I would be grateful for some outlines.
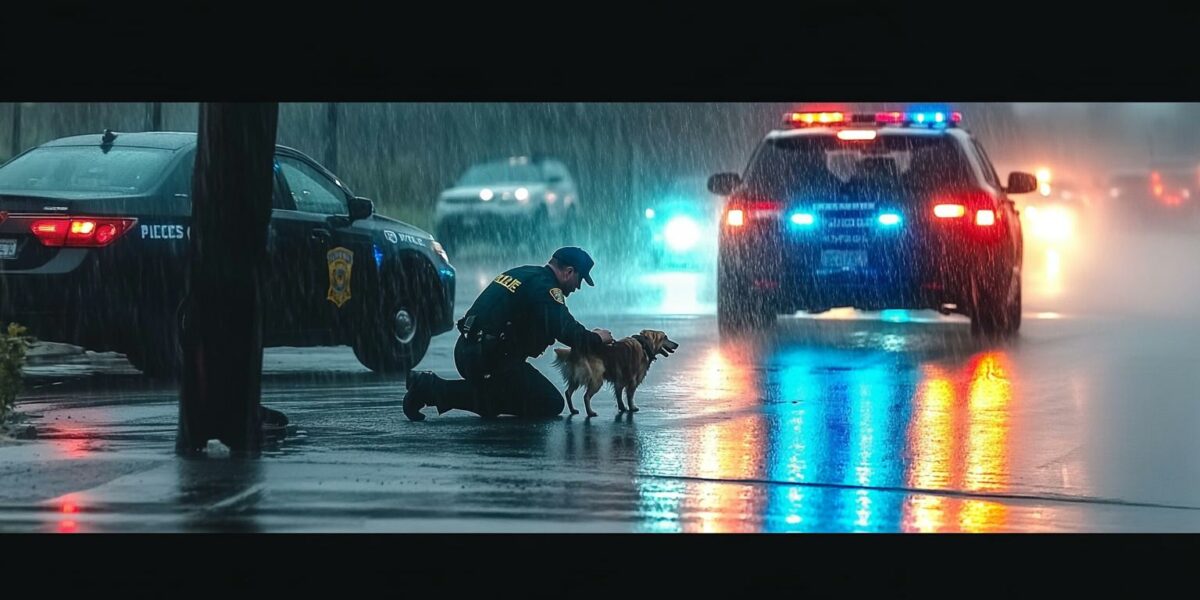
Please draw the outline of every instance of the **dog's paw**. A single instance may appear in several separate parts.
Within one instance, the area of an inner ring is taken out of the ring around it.
[[[623,413],[626,412],[626,408],[623,406],[618,406],[617,409],[619,413]]]
[[[597,417],[598,415],[599,414],[593,411],[590,411],[586,414],[590,417]]]
[[[637,412],[641,409],[638,407],[634,406],[630,406],[629,409],[630,412]]]
[[[576,409],[570,409],[570,413],[571,415],[575,415],[579,414],[580,411]]]

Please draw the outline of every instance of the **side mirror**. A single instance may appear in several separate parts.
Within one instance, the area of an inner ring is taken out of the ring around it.
[[[374,213],[373,202],[367,198],[359,197],[355,197],[349,200],[349,217],[351,222],[368,218]]]
[[[1008,184],[1004,192],[1010,194],[1022,194],[1034,191],[1038,188],[1038,183],[1035,176],[1031,174],[1022,172],[1011,172],[1008,178]]]
[[[729,196],[741,183],[741,179],[739,175],[735,173],[718,173],[710,177],[707,184],[710,192],[722,196]]]

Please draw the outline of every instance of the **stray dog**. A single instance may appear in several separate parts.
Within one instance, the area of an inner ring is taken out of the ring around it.
[[[618,410],[623,413],[627,410],[621,396],[623,391],[628,399],[628,411],[635,412],[639,410],[634,403],[634,393],[645,377],[651,364],[658,355],[666,357],[678,348],[678,344],[668,338],[664,332],[652,330],[643,330],[638,334],[624,338],[603,347],[598,353],[587,354],[567,348],[555,348],[556,358],[554,364],[567,382],[566,401],[572,415],[580,413],[572,403],[572,395],[577,388],[585,388],[584,404],[588,417],[594,417],[598,414],[592,410],[591,399],[606,381],[612,384],[616,397]]]

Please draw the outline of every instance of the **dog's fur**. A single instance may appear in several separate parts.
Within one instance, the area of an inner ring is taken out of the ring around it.
[[[627,410],[621,395],[623,391],[628,401],[628,410],[636,413],[639,409],[634,403],[634,393],[646,376],[652,360],[641,342],[631,336],[606,345],[598,353],[588,354],[567,348],[555,348],[556,358],[554,363],[568,384],[565,391],[567,405],[572,415],[580,413],[572,403],[572,394],[581,387],[585,389],[584,402],[588,417],[594,417],[598,414],[592,410],[591,399],[607,380],[612,386],[616,397],[618,410],[623,413]],[[670,340],[664,332],[652,330],[643,330],[638,334],[648,341],[648,345],[654,355],[667,356],[678,348],[678,344]]]

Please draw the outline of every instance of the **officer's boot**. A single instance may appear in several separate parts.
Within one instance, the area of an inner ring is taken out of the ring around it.
[[[441,381],[437,375],[429,371],[411,371],[406,378],[406,385],[407,391],[403,400],[403,411],[408,418],[413,421],[421,421],[425,419],[425,415],[420,412],[423,407],[435,405],[437,384]]]

